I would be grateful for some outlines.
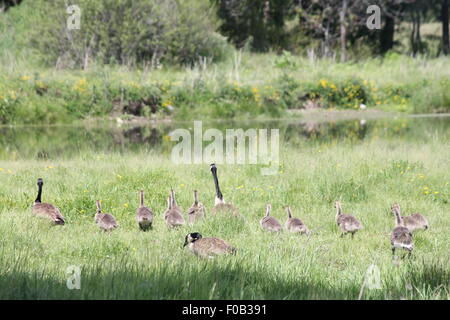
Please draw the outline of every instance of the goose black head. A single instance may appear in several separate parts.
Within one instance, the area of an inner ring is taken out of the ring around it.
[[[37,183],[38,186],[42,186],[43,184],[43,179],[42,178],[38,178]]]
[[[217,172],[217,168],[215,164],[214,163],[210,165],[210,168],[213,173],[216,173]]]
[[[202,235],[200,233],[196,232],[192,233],[190,233],[186,235],[185,240],[185,242],[183,246],[184,248],[187,244],[192,243],[202,238]]]

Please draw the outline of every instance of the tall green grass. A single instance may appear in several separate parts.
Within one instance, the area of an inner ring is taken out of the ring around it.
[[[381,289],[363,289],[361,299],[449,299],[449,204],[450,190],[449,151],[444,137],[434,137],[425,144],[395,139],[379,139],[375,138],[359,143],[344,143],[304,144],[303,148],[282,147],[280,174],[273,176],[260,176],[259,166],[219,165],[219,176],[225,198],[240,209],[240,217],[236,218],[210,215],[214,197],[209,165],[173,165],[167,157],[150,152],[131,154],[87,153],[71,159],[0,161],[0,232],[2,239],[0,250],[0,298],[5,299],[320,299],[358,299],[366,271],[372,263],[380,269]],[[399,202],[405,214],[421,211],[429,220],[431,229],[414,234],[415,250],[411,259],[392,260],[389,235],[395,223],[389,209],[392,202]],[[171,187],[176,190],[179,204],[186,210],[192,204],[192,190],[197,189],[208,210],[206,219],[192,227],[185,226],[177,230],[168,230],[164,223],[165,199]],[[193,231],[227,240],[238,249],[237,255],[204,260],[197,258],[182,247],[185,234]],[[272,234],[263,231],[258,224],[267,202],[272,204],[274,216],[284,223],[286,216],[282,206],[291,205],[295,216],[301,218],[313,232],[309,238],[286,233]],[[58,205],[68,221],[64,227],[53,226],[31,215],[30,208],[36,194],[36,180],[39,176],[45,180],[43,199]],[[349,237],[341,239],[335,224],[333,202],[336,198],[342,200],[344,211],[355,214],[365,227],[352,241]],[[154,230],[144,233],[139,231],[134,216],[138,201],[138,191],[141,187],[147,192],[146,202],[156,213]],[[115,215],[121,227],[109,234],[101,232],[93,222],[96,198],[102,200],[104,210]],[[81,290],[68,290],[66,270],[71,265],[81,267]]]

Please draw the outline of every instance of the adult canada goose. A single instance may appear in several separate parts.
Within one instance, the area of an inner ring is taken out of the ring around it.
[[[137,209],[136,214],[136,218],[139,226],[141,230],[146,231],[152,228],[153,219],[154,215],[151,209],[150,209],[144,205],[144,192],[142,189],[140,192],[140,207]]]
[[[215,200],[215,204],[212,210],[213,213],[225,212],[233,215],[237,215],[238,211],[236,207],[232,204],[228,203],[226,203],[221,192],[217,175],[217,168],[215,164],[211,164],[211,170],[213,177],[215,185],[216,193]]]
[[[188,218],[189,224],[193,224],[196,220],[201,219],[205,214],[205,208],[203,204],[198,200],[198,191],[194,189],[194,202],[188,211]]]
[[[292,215],[291,209],[289,206],[285,208],[288,215],[288,218],[285,225],[287,230],[293,233],[308,234],[310,233],[308,229],[304,223],[298,218],[293,218]]]
[[[113,215],[106,213],[102,213],[100,202],[99,200],[96,201],[97,211],[95,215],[95,222],[102,230],[106,231],[110,231],[118,227],[118,225]]]
[[[338,200],[335,203],[335,208],[337,209],[336,218],[336,222],[339,227],[340,227],[342,232],[341,237],[348,233],[351,233],[353,239],[355,233],[363,228],[362,224],[353,216],[348,214],[344,214],[342,211],[341,204]]]
[[[203,238],[201,234],[197,232],[189,233],[185,238],[185,242],[183,247],[187,246],[195,255],[206,258],[207,257],[212,258],[217,255],[226,254],[235,254],[236,249],[229,244],[225,241],[221,239],[212,237],[213,238]]]
[[[33,206],[32,207],[32,213],[40,217],[43,217],[49,219],[54,223],[60,225],[65,225],[65,220],[60,211],[57,207],[49,203],[42,203],[41,199],[42,193],[43,183],[43,179],[39,178],[37,181],[38,189],[38,194]]]
[[[418,213],[410,215],[411,216],[401,216],[401,212],[400,205],[396,203],[391,206],[391,211],[395,216],[395,212],[398,212],[402,219],[405,227],[406,227],[412,232],[421,229],[428,229],[429,225],[427,219],[422,215]]]
[[[410,256],[414,247],[413,243],[412,234],[410,230],[404,225],[404,221],[400,214],[399,210],[394,210],[396,226],[393,230],[391,235],[391,239],[392,253],[394,257],[396,248],[407,250],[408,252],[408,256]]]
[[[177,204],[175,197],[175,193],[172,189],[170,195],[168,198],[168,207],[165,213],[164,217],[167,225],[171,228],[177,227],[185,224],[184,218],[183,218],[181,209]]]
[[[266,213],[264,217],[260,220],[260,224],[262,228],[268,231],[274,232],[278,232],[281,231],[281,225],[277,219],[273,217],[270,216],[271,206],[271,204],[267,204],[266,207]]]

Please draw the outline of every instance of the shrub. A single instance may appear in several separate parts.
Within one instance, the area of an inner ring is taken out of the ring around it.
[[[225,39],[215,33],[216,25],[214,18],[213,9],[209,1],[183,0],[155,0],[151,1],[139,0],[108,0],[100,1],[80,0],[75,3],[81,8],[80,30],[68,30],[66,24],[69,15],[66,11],[66,1],[60,0],[54,0],[44,1],[40,0],[35,8],[41,12],[41,21],[35,28],[32,44],[43,52],[47,63],[61,67],[86,67],[91,59],[97,60],[102,63],[110,64],[115,63],[130,65],[146,63],[158,68],[162,63],[192,64],[201,57],[207,57],[214,61],[224,59],[231,50]]]

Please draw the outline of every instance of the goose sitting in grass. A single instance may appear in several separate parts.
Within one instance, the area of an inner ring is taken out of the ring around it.
[[[37,182],[38,188],[38,194],[33,206],[32,207],[32,213],[37,216],[45,218],[51,220],[55,224],[60,225],[65,225],[65,220],[60,211],[57,207],[49,203],[42,203],[41,199],[43,186],[43,179],[39,178]]]
[[[185,242],[183,247],[187,246],[194,254],[200,257],[207,258],[213,258],[214,256],[226,254],[235,254],[236,249],[222,239],[213,237],[209,238],[203,238],[201,234],[197,232],[189,233],[185,238]]]
[[[342,232],[341,237],[342,237],[349,232],[352,236],[352,240],[353,238],[355,233],[363,228],[362,224],[353,216],[349,214],[344,214],[342,211],[341,203],[338,201],[335,202],[335,207],[337,211],[336,216],[336,222],[338,226],[339,226]]]
[[[213,177],[216,191],[215,204],[215,205],[212,210],[212,213],[216,213],[223,212],[228,213],[232,215],[237,215],[238,213],[238,209],[233,205],[229,203],[226,203],[223,197],[223,195],[220,189],[217,173],[217,168],[215,164],[211,164],[211,170]]]
[[[298,218],[296,218],[292,217],[292,214],[290,206],[286,207],[286,211],[288,215],[288,218],[286,222],[286,229],[291,232],[294,233],[306,234],[309,235],[310,233],[308,229],[304,223]]]
[[[410,256],[414,247],[413,243],[412,234],[410,230],[405,226],[404,221],[400,214],[399,210],[394,210],[395,220],[396,225],[392,232],[391,236],[391,240],[392,252],[394,258],[395,256],[395,249],[403,249],[408,251],[408,256]]]
[[[406,227],[412,232],[423,229],[424,230],[428,229],[429,225],[427,219],[422,215],[418,213],[416,213],[409,216],[404,216],[400,217],[402,218],[405,228]],[[396,203],[391,206],[391,211],[394,215],[397,213],[401,216],[401,212],[400,205]]]
[[[281,231],[282,228],[280,223],[279,222],[276,218],[270,216],[271,208],[271,204],[267,204],[266,207],[266,213],[264,217],[260,220],[260,224],[262,228],[268,231],[273,232],[277,232]]]

